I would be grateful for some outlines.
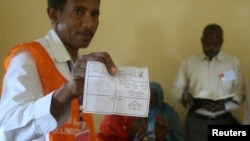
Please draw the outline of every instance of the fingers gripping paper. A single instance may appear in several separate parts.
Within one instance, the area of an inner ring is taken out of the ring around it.
[[[85,78],[85,83],[83,101],[83,108],[84,108],[83,112],[89,113],[106,114],[116,114],[121,115],[136,116],[147,117],[148,113],[150,97],[150,93],[148,72],[148,68],[132,67],[119,67],[118,72],[115,76],[111,76],[108,72],[105,65],[103,63],[94,61],[89,61],[87,64],[87,68]]]

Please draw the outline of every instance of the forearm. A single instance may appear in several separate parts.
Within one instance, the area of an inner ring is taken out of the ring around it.
[[[51,115],[49,110],[50,108],[50,104],[51,95],[42,98],[36,101],[20,104],[22,103],[14,103],[10,101],[1,103],[4,105],[9,104],[13,105],[11,109],[5,108],[1,108],[0,119],[0,124],[2,129],[1,134],[5,136],[7,136],[7,138],[11,137],[12,139],[17,140],[21,138],[24,140],[29,140],[33,139],[38,138],[49,133],[49,132],[53,130],[57,127],[57,123],[53,116]]]
[[[54,92],[52,98],[50,111],[52,115],[56,118],[58,118],[63,110],[64,110],[66,106],[67,108],[67,105],[70,105],[72,100],[77,97],[73,95],[68,91],[67,87],[67,83],[66,83]]]

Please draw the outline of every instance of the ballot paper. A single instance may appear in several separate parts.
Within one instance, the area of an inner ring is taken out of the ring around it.
[[[118,73],[113,76],[109,74],[104,64],[100,62],[92,61],[87,61],[87,67],[85,77],[85,83],[83,101],[83,112],[89,113],[104,114],[114,114],[132,116],[147,117],[149,108],[150,94],[149,80],[148,71],[147,67],[118,67]]]

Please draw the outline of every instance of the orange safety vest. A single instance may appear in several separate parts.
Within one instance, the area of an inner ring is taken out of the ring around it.
[[[27,43],[22,43],[14,47],[11,51],[9,55],[5,58],[4,63],[4,72],[6,72],[9,64],[12,58],[13,57],[20,52],[24,50],[30,52],[32,56],[35,60],[39,75],[42,82],[44,95],[45,94],[47,94],[57,89],[61,86],[67,81],[63,76],[57,69],[52,59],[51,58],[42,46],[37,42],[31,42]],[[71,118],[68,123],[58,128],[54,131],[50,133],[50,141],[75,141],[75,138],[74,134],[69,134],[70,131],[71,133],[80,129],[79,118],[79,102],[77,98],[72,101]],[[90,140],[93,141],[95,140],[95,135],[94,124],[92,114],[84,113],[83,112],[83,116],[84,122],[85,122],[90,133]]]

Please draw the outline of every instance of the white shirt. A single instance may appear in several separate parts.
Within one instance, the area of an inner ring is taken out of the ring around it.
[[[68,105],[58,119],[56,119],[51,115],[50,110],[50,106],[52,98],[52,92],[48,94],[44,94],[41,82],[36,66],[35,62],[30,53],[23,51],[14,57],[11,61],[8,69],[4,77],[3,87],[1,99],[0,104],[0,141],[29,141],[33,140],[38,141],[47,141],[49,140],[48,136],[50,132],[68,121],[70,114],[71,105]],[[66,62],[71,59],[70,57],[61,41],[52,29],[45,37],[37,40],[37,41],[41,43],[49,54],[53,59],[58,69],[63,76],[67,79],[71,76]]]
[[[233,100],[240,104],[243,103],[245,92],[243,76],[239,60],[235,57],[225,53],[220,52],[219,54],[210,61],[207,59],[203,53],[191,56],[185,60],[183,62],[180,67],[177,77],[172,90],[173,95],[176,100],[180,101],[183,92],[186,88],[194,96],[198,95],[202,90],[210,91],[219,96],[223,96],[231,94],[235,94]],[[240,106],[230,101],[225,104],[226,111],[232,110]],[[223,77],[230,77],[225,75],[228,72],[235,74],[235,79],[226,81]]]

